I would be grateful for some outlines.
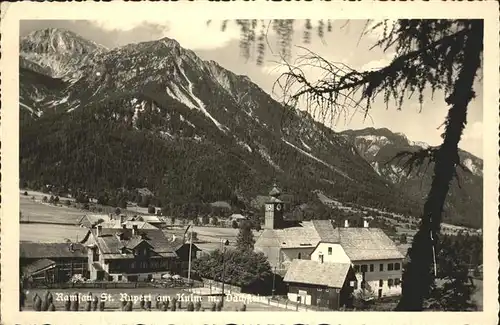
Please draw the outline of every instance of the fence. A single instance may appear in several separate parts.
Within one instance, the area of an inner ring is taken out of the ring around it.
[[[78,289],[97,289],[95,288],[104,289],[125,289],[138,288],[151,287],[153,284],[146,282],[79,282],[75,283],[69,282],[64,283],[31,283],[30,286],[32,288],[60,289],[69,289],[73,288]]]
[[[202,283],[204,287],[209,288],[222,289],[222,282],[217,281],[210,279],[202,278]],[[224,289],[225,293],[241,293],[241,287],[236,286],[225,283],[224,285]]]

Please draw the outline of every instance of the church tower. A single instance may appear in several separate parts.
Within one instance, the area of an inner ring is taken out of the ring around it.
[[[265,204],[265,222],[264,229],[279,229],[283,224],[283,212],[284,206],[283,202],[279,198],[281,192],[275,183],[273,187],[269,193],[270,198]]]

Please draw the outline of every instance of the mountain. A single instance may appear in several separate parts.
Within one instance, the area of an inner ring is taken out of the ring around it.
[[[350,142],[355,146],[359,154],[365,158],[377,173],[398,187],[416,200],[424,200],[431,185],[433,173],[433,163],[427,167],[423,166],[421,172],[414,171],[409,175],[407,175],[408,170],[403,170],[401,162],[392,159],[398,153],[402,151],[416,151],[423,148],[431,147],[423,142],[415,142],[408,139],[404,134],[394,133],[387,129],[366,128],[359,130],[348,130],[341,133]],[[445,210],[444,221],[449,223],[477,227],[482,227],[482,212],[483,199],[482,190],[483,182],[482,178],[483,160],[465,151],[459,150],[459,156],[465,169],[457,168],[458,177],[453,182],[449,193],[449,197],[445,204]]]
[[[422,200],[409,195],[385,176],[378,174],[347,135],[337,133],[314,120],[309,114],[284,107],[274,100],[247,77],[234,74],[213,61],[203,61],[192,51],[182,48],[177,41],[167,38],[108,50],[69,32],[53,29],[35,32],[21,39],[21,57],[23,61],[20,71],[21,146],[20,155],[21,184],[37,187],[47,184],[86,191],[96,196],[122,189],[149,188],[163,204],[202,203],[225,201],[251,206],[260,195],[265,195],[273,182],[277,181],[285,192],[292,194],[291,206],[306,204],[311,208],[322,204],[317,193],[341,202],[367,206],[417,216],[422,206]]]

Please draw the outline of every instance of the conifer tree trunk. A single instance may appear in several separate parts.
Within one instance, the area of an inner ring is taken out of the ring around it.
[[[469,36],[466,41],[464,53],[464,62],[461,69],[451,94],[446,100],[450,107],[446,121],[446,127],[443,142],[435,158],[434,173],[432,184],[424,208],[421,225],[415,237],[409,253],[410,260],[403,275],[402,296],[396,310],[419,311],[423,310],[423,301],[428,295],[433,279],[434,256],[437,252],[433,253],[433,245],[437,242],[440,230],[443,208],[456,167],[459,162],[458,151],[458,144],[466,123],[467,107],[474,96],[473,85],[475,77],[480,65],[483,42],[483,23],[480,19],[471,23]]]

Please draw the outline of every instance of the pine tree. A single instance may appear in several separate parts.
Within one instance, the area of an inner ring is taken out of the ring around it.
[[[251,251],[255,250],[254,249],[255,240],[252,232],[251,225],[248,221],[241,221],[240,224],[240,228],[237,236],[236,245],[237,249],[242,252]]]

